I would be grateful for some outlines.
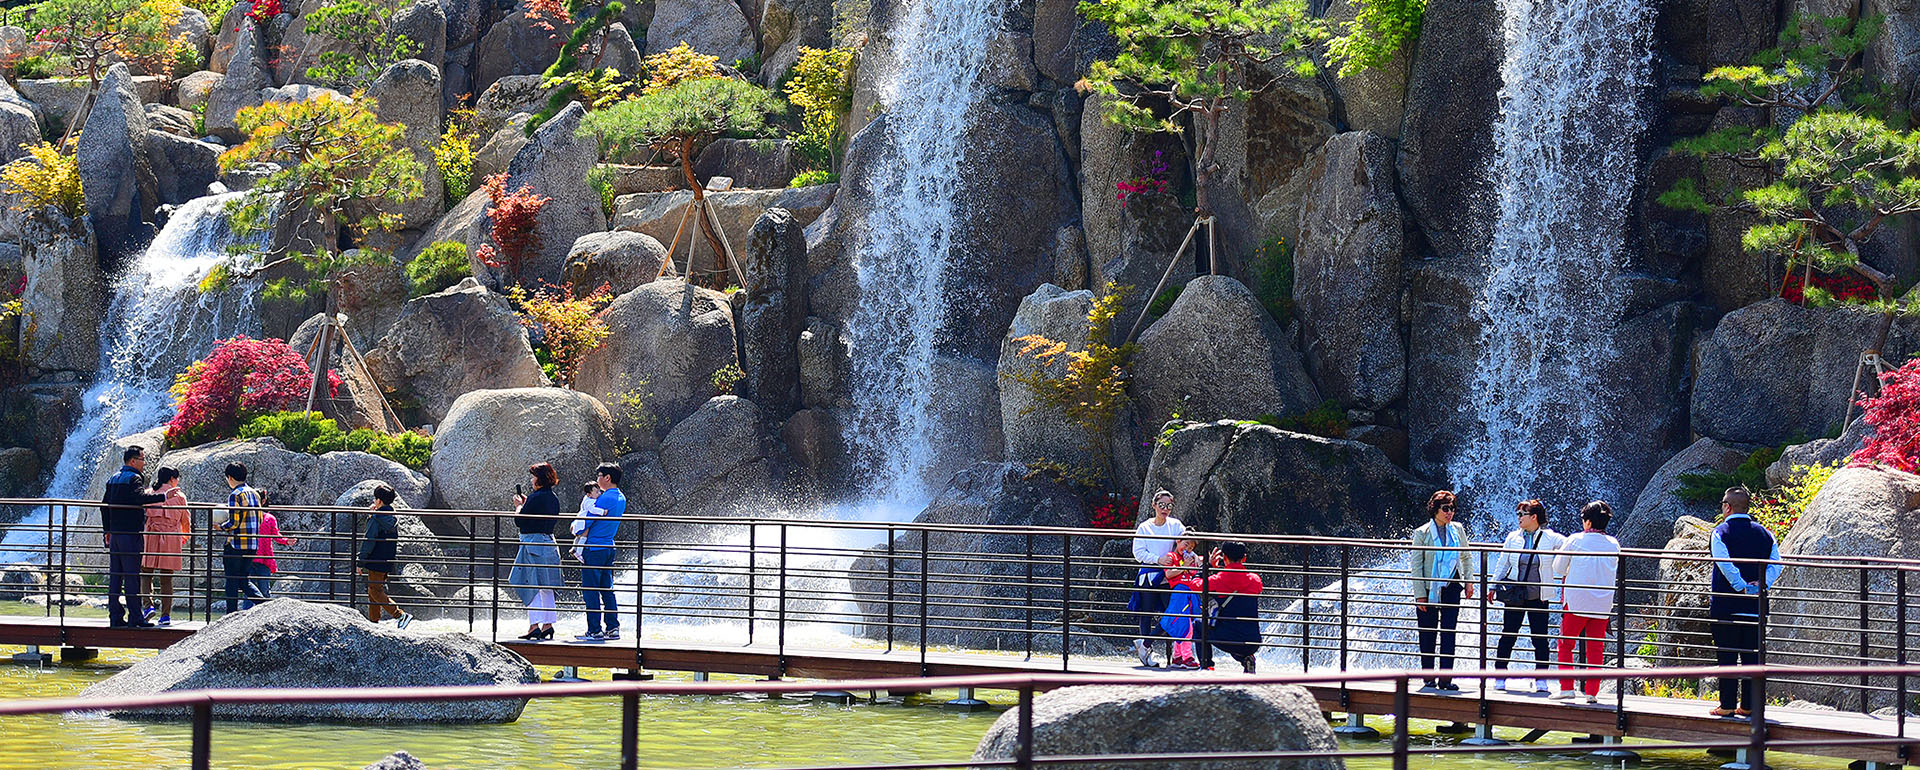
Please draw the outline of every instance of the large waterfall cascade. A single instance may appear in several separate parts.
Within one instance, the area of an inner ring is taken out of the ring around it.
[[[218,293],[202,293],[197,286],[210,269],[226,260],[228,247],[238,242],[223,214],[225,205],[238,193],[199,197],[176,210],[152,243],[113,280],[111,299],[105,321],[98,374],[84,394],[80,418],[69,433],[45,496],[49,498],[85,498],[92,478],[113,439],[161,427],[172,417],[174,409],[169,390],[175,375],[208,352],[215,341],[241,334],[259,334],[254,288],[244,284]],[[1,546],[18,548],[44,544],[47,511],[41,508],[10,530]],[[29,547],[24,553],[0,551],[0,562],[37,559],[40,555]]]
[[[856,406],[847,434],[868,472],[870,496],[897,501],[924,501],[928,495],[926,473],[934,464],[952,426],[942,426],[934,412],[934,395],[939,388],[936,351],[940,334],[951,312],[947,277],[958,232],[957,198],[962,185],[965,135],[984,91],[981,77],[1002,11],[1002,0],[921,0],[907,4],[891,34],[892,63],[878,93],[887,113],[885,160],[868,171],[876,204],[852,244],[861,300],[848,325]]]
[[[1447,470],[1459,487],[1475,499],[1506,501],[1553,496],[1558,504],[1596,498],[1616,500],[1632,493],[1610,457],[1609,418],[1623,407],[1607,373],[1615,354],[1609,336],[1623,314],[1625,299],[1617,284],[1624,266],[1625,223],[1636,180],[1636,142],[1645,124],[1639,100],[1650,71],[1651,9],[1647,0],[1500,0],[1505,43],[1499,116],[1494,128],[1495,159],[1490,174],[1498,198],[1486,279],[1471,311],[1481,334],[1468,397],[1481,435],[1464,437]]]

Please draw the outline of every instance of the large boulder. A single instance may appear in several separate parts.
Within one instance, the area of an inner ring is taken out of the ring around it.
[[[333,506],[343,493],[370,479],[390,484],[401,497],[418,502],[431,499],[434,484],[424,475],[386,458],[362,452],[331,452],[319,455],[290,451],[274,437],[227,441],[167,451],[163,463],[180,471],[182,487],[191,501],[225,502],[229,491],[224,480],[224,469],[230,462],[241,462],[249,468],[248,483],[264,493],[270,506]],[[316,523],[328,521],[325,514],[317,514],[320,520],[283,521],[287,530],[318,531],[330,528]]]
[[[376,347],[366,352],[367,367],[384,387],[398,391],[417,403],[422,420],[435,423],[448,414],[452,404],[466,392],[487,389],[522,388],[546,385],[546,378],[534,356],[524,327],[505,299],[469,278],[449,289],[410,301]]]
[[[584,292],[607,284],[616,295],[623,294],[658,278],[666,258],[665,246],[652,237],[641,233],[616,230],[585,235],[575,240],[569,251],[563,278]]]
[[[21,295],[21,342],[27,365],[38,371],[68,371],[90,375],[100,364],[101,332],[108,299],[107,279],[99,266],[94,230],[87,218],[70,219],[50,208],[44,208],[23,218],[20,241],[27,283]]]
[[[783,141],[772,142],[740,139],[720,139],[709,144],[698,154],[694,169],[697,178],[708,179],[717,176],[724,176],[734,179],[735,187],[745,189],[786,188],[795,173],[790,143]]]
[[[188,75],[175,82],[172,104],[183,109],[193,110],[197,108],[201,110],[206,109],[210,92],[224,77],[221,73],[203,70]]]
[[[9,86],[0,84],[0,163],[5,163],[26,155],[24,145],[31,146],[42,139],[38,110]]]
[[[131,73],[125,64],[114,64],[100,85],[99,100],[89,114],[77,144],[77,161],[89,217],[93,222],[101,252],[114,262],[131,253],[153,235],[154,209],[160,201],[158,185],[144,149],[148,125],[140,97],[132,90]]]
[[[802,227],[789,212],[775,207],[762,216],[750,232],[745,251],[746,287],[739,308],[739,330],[743,373],[742,390],[778,420],[800,408],[800,368],[797,343],[806,323],[806,245]]]
[[[1118,183],[1132,179],[1157,166],[1165,166],[1164,178],[1179,179],[1185,177],[1184,156],[1176,141],[1161,135],[1139,133],[1113,124],[1106,119],[1106,97],[1097,95],[1088,99],[1080,116],[1080,181],[1084,191],[1080,205],[1086,247],[1095,265],[1103,265],[1103,280],[1135,287],[1128,312],[1118,321],[1131,326],[1135,315],[1153,298],[1146,296],[1192,223],[1192,212],[1179,206],[1173,195],[1136,195],[1124,203],[1113,193]],[[1190,268],[1177,274],[1182,281],[1192,273]]]
[[[205,689],[364,687],[493,686],[538,683],[538,673],[523,658],[501,646],[458,633],[426,635],[374,624],[349,608],[279,598],[244,612],[228,615],[158,653],[83,691],[80,698],[115,699]],[[213,716],[222,719],[281,722],[500,723],[516,721],[525,705],[524,698],[471,701],[351,703],[278,701],[214,705]],[[185,718],[185,707],[114,711],[115,716]]]
[[[1506,48],[1502,38],[1503,15],[1500,6],[1478,0],[1431,0],[1409,75],[1397,166],[1401,196],[1435,257],[1484,257],[1490,244],[1495,194],[1489,172],[1494,153],[1493,131],[1500,107],[1501,69]]]
[[[1772,445],[1826,435],[1838,428],[1845,414],[1855,381],[1855,368],[1863,350],[1873,342],[1880,315],[1852,307],[1805,308],[1775,298],[1727,314],[1700,347],[1691,403],[1692,429],[1698,433],[1724,441]],[[1920,350],[1920,320],[1897,318],[1881,352],[1887,360],[1899,361]]]
[[[1176,686],[1105,685],[1070,687],[1035,696],[1031,721],[1033,756],[1076,756],[1233,751],[1256,752],[1302,751],[1330,754],[1341,749],[1313,694],[1296,685],[1222,685]],[[1019,715],[1011,709],[998,718],[973,754],[976,760],[1009,760],[1015,758],[1019,740]],[[1280,760],[1227,760],[1198,763],[1212,770],[1342,770],[1345,762],[1337,757]],[[1127,767],[1130,763],[1094,763],[1091,767]]]
[[[1753,451],[1751,447],[1725,444],[1710,438],[1702,438],[1664,463],[1643,488],[1632,508],[1614,520],[1608,528],[1627,549],[1660,549],[1673,535],[1674,523],[1686,515],[1709,521],[1717,518],[1719,510],[1718,499],[1696,502],[1684,501],[1673,494],[1682,487],[1681,476],[1686,474],[1731,473],[1747,460]],[[1647,559],[1631,559],[1626,562],[1629,581],[1642,581],[1653,577],[1653,566]],[[1562,529],[1576,528],[1577,520],[1569,515],[1561,518]]]
[[[848,572],[852,593],[866,621],[865,636],[918,642],[914,626],[922,610],[919,602],[922,547],[933,555],[924,567],[928,575],[969,575],[967,580],[927,587],[940,601],[929,602],[927,643],[1017,649],[1032,641],[1035,651],[1057,650],[1063,539],[1055,537],[1032,538],[1005,530],[1031,526],[1085,526],[1085,506],[1070,485],[1021,465],[982,462],[964,467],[913,521],[920,524],[982,526],[971,532],[938,531],[906,533],[856,559]],[[1099,552],[1102,538],[1082,537],[1071,543],[1076,603],[1091,599],[1094,570],[1091,558]],[[1024,621],[1030,607],[1035,628],[1052,627],[1031,639],[1021,632],[986,630]],[[885,624],[888,618],[904,625],[897,630]],[[889,559],[894,580],[888,587]]]
[[[648,55],[665,51],[685,42],[697,52],[718,57],[720,63],[727,64],[752,57],[756,51],[756,44],[747,19],[739,4],[726,0],[658,0],[646,36]]]
[[[1673,522],[1669,538],[1660,547],[1667,555],[1657,561],[1655,574],[1656,586],[1674,587],[1678,590],[1629,591],[1629,601],[1651,607],[1651,623],[1630,618],[1629,633],[1647,632],[1647,637],[1656,644],[1650,651],[1652,665],[1665,666],[1701,664],[1716,660],[1710,637],[1706,589],[1714,564],[1710,559],[1709,539],[1714,525],[1711,520],[1685,515]],[[1642,560],[1628,560],[1629,570],[1634,563]]]
[[[1097,459],[1085,432],[1059,410],[1043,403],[1027,385],[1013,378],[1044,370],[1048,377],[1064,376],[1069,365],[1064,355],[1045,363],[1022,351],[1030,345],[1022,339],[1033,335],[1064,343],[1069,353],[1086,349],[1087,318],[1094,301],[1092,292],[1084,290],[1069,292],[1052,284],[1043,284],[1023,300],[1003,341],[997,368],[999,404],[1008,462],[1033,463],[1044,460],[1073,467],[1089,466]]]
[[[501,78],[514,75],[539,75],[554,62],[573,25],[560,22],[556,19],[545,19],[553,29],[545,28],[528,19],[524,3],[492,25],[475,48],[470,93],[483,93]]]
[[[1414,48],[1403,46],[1386,64],[1365,68],[1351,75],[1336,75],[1332,81],[1349,130],[1370,132],[1392,140],[1398,140],[1406,110],[1408,84]],[[1354,20],[1365,3],[1356,0],[1333,0],[1328,3],[1325,17],[1331,27]]]
[[[1269,426],[1223,420],[1209,423],[1177,423],[1157,442],[1142,486],[1140,517],[1148,516],[1153,491],[1165,488],[1175,495],[1174,515],[1191,528],[1207,531],[1255,534],[1398,538],[1424,516],[1423,503],[1432,486],[1395,466],[1377,446],[1287,431]]]
[[[432,152],[441,134],[441,79],[437,67],[419,59],[408,59],[388,66],[367,89],[366,97],[376,102],[375,115],[381,122],[400,125],[405,129],[404,144],[421,166],[422,195],[403,204],[383,203],[381,208],[400,217],[399,229],[423,227],[433,223],[444,207],[443,177]],[[437,5],[429,1],[422,4],[437,10]]]
[[[1310,177],[1309,192],[1300,210],[1300,234],[1294,252],[1294,310],[1301,322],[1307,367],[1323,394],[1345,405],[1377,410],[1401,398],[1406,377],[1404,343],[1400,332],[1401,264],[1406,235],[1394,178],[1394,143],[1370,132],[1349,132],[1332,137],[1306,172]]]
[[[259,49],[258,34],[251,19],[241,21],[242,28],[232,46],[232,59],[226,63],[223,77],[208,90],[204,122],[206,131],[230,143],[244,140],[245,136],[237,128],[236,115],[240,109],[264,103],[263,91],[274,84]]]
[[[89,116],[86,104],[89,83],[85,77],[59,77],[40,79],[22,79],[15,82],[18,97],[38,111],[43,124],[56,127],[79,125],[83,127]],[[127,83],[142,104],[163,102],[169,81],[164,77],[149,75],[133,75]]]
[[[654,501],[654,513],[685,515],[739,515],[762,509],[778,496],[789,465],[780,438],[764,412],[754,402],[735,396],[722,396],[711,399],[690,416],[676,424],[659,445],[660,481],[666,494]]]
[[[586,110],[576,101],[543,124],[508,165],[506,190],[515,191],[524,186],[551,200],[538,213],[534,233],[540,242],[537,253],[527,255],[517,278],[525,285],[536,286],[542,281],[559,284],[570,248],[580,236],[607,230],[607,220],[597,191],[586,182],[586,176],[598,159],[599,149],[594,138],[575,136]]]
[[[727,295],[686,284],[680,279],[662,279],[617,297],[601,314],[612,332],[604,344],[582,356],[573,386],[607,403],[623,401],[627,395],[637,393],[660,431],[685,418],[716,394],[712,376],[726,366],[737,365],[735,327]]]
[[[1784,569],[1772,597],[1772,618],[1832,618],[1833,622],[1774,622],[1769,629],[1768,663],[1790,665],[1833,665],[1836,650],[1852,656],[1862,643],[1861,615],[1876,629],[1864,641],[1882,645],[1896,632],[1895,608],[1911,601],[1900,595],[1894,567],[1875,569],[1869,560],[1908,560],[1920,558],[1920,543],[1909,535],[1920,527],[1920,477],[1880,467],[1854,467],[1837,470],[1823,486],[1779,547],[1790,558],[1824,557],[1834,563],[1831,567],[1797,566]],[[1830,681],[1840,686],[1770,683],[1768,697],[1788,696],[1852,709],[1860,704],[1859,678],[1805,677],[1817,682]],[[1884,688],[1868,695],[1871,707],[1892,705],[1891,678],[1875,677],[1870,684]],[[1920,621],[1909,614],[1906,634],[1913,639]],[[1868,599],[1860,600],[1864,566]],[[1871,656],[1884,660],[1885,652]]]
[[[448,28],[448,14],[439,0],[415,0],[412,4],[402,8],[392,16],[392,34],[414,40],[419,46],[413,57],[435,68],[437,83],[440,69],[447,60]],[[442,97],[434,96],[435,101]]]
[[[439,501],[449,508],[463,510],[504,510],[510,507],[511,486],[525,477],[529,466],[546,461],[554,464],[563,490],[593,479],[596,465],[616,458],[611,416],[601,401],[583,393],[555,388],[519,388],[472,391],[456,400],[437,431],[431,466]]]
[[[1824,438],[1785,447],[1777,460],[1766,468],[1766,477],[1768,486],[1781,486],[1793,480],[1796,469],[1816,465],[1838,465],[1846,463],[1852,455],[1864,447],[1864,441],[1875,433],[1874,428],[1861,419],[1855,419],[1838,438]]]
[[[787,210],[802,228],[810,225],[821,216],[833,199],[838,185],[820,185],[805,188],[772,190],[735,190],[705,195],[717,224],[738,254],[760,216],[773,207]],[[664,192],[642,193],[621,196],[616,201],[614,228],[647,234],[662,243],[671,245],[694,195],[689,189]],[[681,241],[677,259],[685,259],[688,238],[700,237],[690,219]],[[702,265],[708,265],[712,257],[703,241],[697,249]]]
[[[1250,290],[1238,281],[1226,276],[1205,276],[1189,282],[1165,315],[1146,329],[1133,362],[1132,393],[1140,409],[1142,426],[1150,432],[1177,415],[1188,420],[1253,419],[1265,415],[1291,415],[1308,410],[1320,404],[1320,395],[1303,370],[1297,350]]]
[[[208,187],[219,179],[218,157],[223,150],[217,145],[163,131],[149,130],[144,137],[144,151],[154,173],[160,202],[171,204],[183,204],[208,193]]]

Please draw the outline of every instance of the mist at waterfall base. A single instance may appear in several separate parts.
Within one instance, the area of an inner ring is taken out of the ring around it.
[[[242,334],[259,336],[255,283],[246,281],[224,291],[204,293],[197,287],[210,269],[226,261],[228,248],[242,242],[231,230],[223,211],[239,193],[204,196],[178,207],[148,247],[111,281],[112,296],[103,326],[98,374],[82,395],[81,416],[67,435],[44,498],[83,499],[113,440],[166,425],[175,412],[169,390],[175,375],[210,351],[215,341]],[[0,563],[39,561],[45,554],[33,547],[45,545],[50,510],[39,507],[7,532],[0,544]]]
[[[1611,335],[1625,312],[1626,293],[1621,287],[1629,206],[1637,180],[1637,142],[1645,122],[1640,103],[1651,65],[1651,10],[1645,0],[1500,0],[1506,49],[1490,179],[1498,197],[1486,277],[1471,314],[1481,332],[1468,393],[1480,435],[1463,436],[1447,468],[1468,510],[1480,512],[1469,525],[1477,537],[1497,535],[1499,514],[1526,498],[1543,498],[1552,510],[1570,511],[1591,498],[1630,506],[1642,480],[1625,478],[1619,463],[1624,432],[1646,429],[1622,418],[1628,406]]]

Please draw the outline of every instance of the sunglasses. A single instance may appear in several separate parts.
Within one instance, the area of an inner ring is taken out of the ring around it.
[[[1449,503],[1439,506],[1439,510],[1446,511],[1453,511],[1457,510],[1457,505]]]

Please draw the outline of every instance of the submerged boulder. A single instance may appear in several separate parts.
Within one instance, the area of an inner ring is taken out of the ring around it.
[[[248,610],[225,616],[185,639],[80,693],[82,699],[112,699],[201,689],[450,686],[490,686],[538,683],[538,674],[527,661],[501,646],[458,633],[426,635],[374,624],[349,608],[278,598]],[[525,698],[473,701],[342,703],[277,702],[215,705],[212,714],[219,719],[274,722],[505,723],[517,720],[525,705]],[[120,717],[183,718],[189,714],[183,707],[113,711]]]
[[[1142,753],[1305,751],[1331,753],[1341,748],[1312,693],[1296,685],[1207,685],[1170,686],[1104,685],[1061,688],[1033,698],[1032,747],[1034,756],[1089,756]],[[990,729],[972,756],[977,760],[1006,760],[1014,758],[1019,739],[1017,710],[1007,710]],[[1284,760],[1224,760],[1196,764],[1211,770],[1249,770],[1275,768],[1294,770],[1341,770],[1345,764],[1338,756]],[[1094,763],[1090,768],[1133,767],[1132,763]]]

